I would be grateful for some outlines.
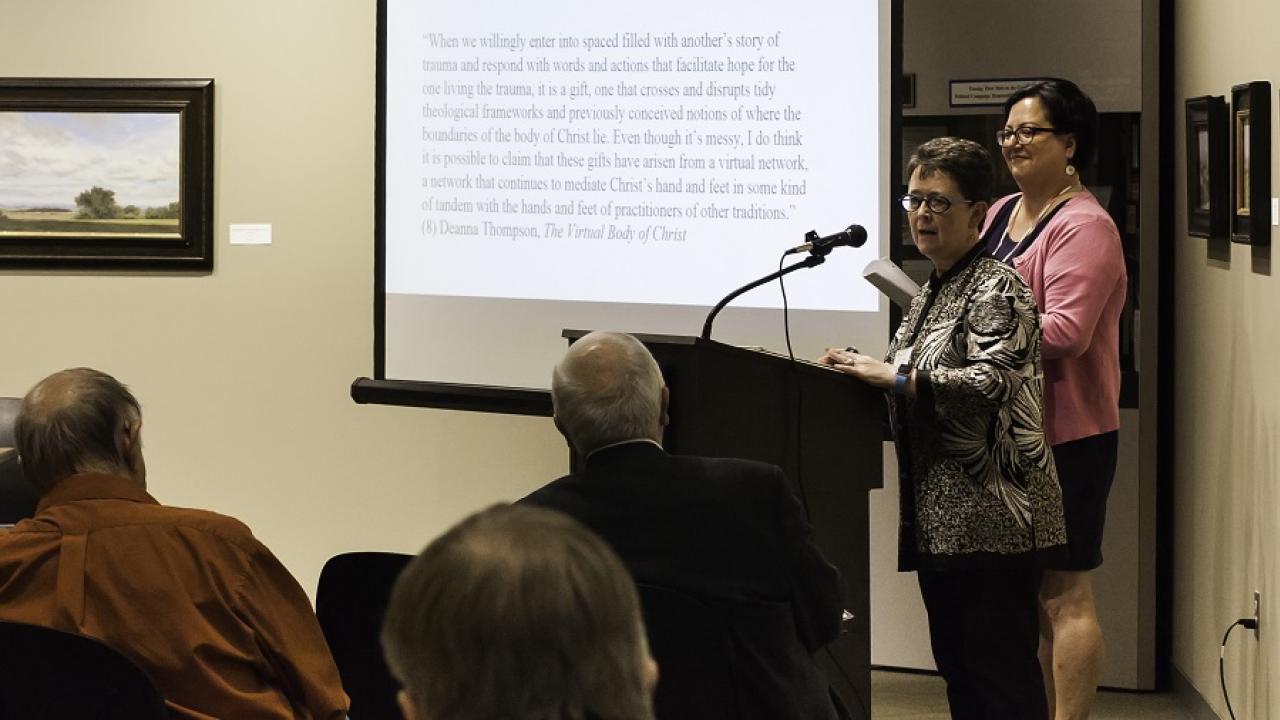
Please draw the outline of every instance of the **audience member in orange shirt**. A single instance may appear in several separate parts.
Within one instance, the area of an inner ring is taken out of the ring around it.
[[[345,719],[349,704],[337,671],[306,594],[279,561],[237,520],[211,512],[160,505],[146,490],[139,403],[125,386],[102,372],[81,368],[59,372],[38,383],[25,397],[16,423],[15,440],[24,473],[40,497],[35,517],[0,532],[0,619],[42,625],[95,637],[125,653],[146,670],[159,687],[174,718]]]

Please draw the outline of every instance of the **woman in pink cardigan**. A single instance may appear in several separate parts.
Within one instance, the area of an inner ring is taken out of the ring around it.
[[[1099,566],[1107,499],[1116,467],[1119,415],[1118,321],[1126,293],[1126,273],[1119,234],[1110,216],[1080,181],[1078,169],[1089,161],[1096,139],[1096,110],[1092,101],[1070,81],[1052,78],[1018,90],[1005,102],[1006,126],[996,134],[1002,153],[1021,192],[998,200],[987,215],[983,237],[996,259],[1012,264],[1031,287],[1042,317],[1045,427],[1062,487],[1070,556],[1067,562],[1045,570],[1041,583],[1041,659],[1051,718],[1059,720],[1087,719],[1100,673],[1104,643],[1095,607],[1090,571]]]

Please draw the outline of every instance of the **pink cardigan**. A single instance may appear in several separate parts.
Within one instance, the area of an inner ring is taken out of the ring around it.
[[[1065,202],[1028,249],[1014,259],[1014,267],[1029,284],[1041,313],[1043,338],[1042,348],[1045,382],[1045,431],[1051,446],[1118,429],[1120,377],[1118,340],[1120,312],[1125,301],[1127,278],[1119,234],[1112,219],[1087,190]],[[1017,194],[997,200],[988,212],[983,231],[1004,204],[1017,200]]]

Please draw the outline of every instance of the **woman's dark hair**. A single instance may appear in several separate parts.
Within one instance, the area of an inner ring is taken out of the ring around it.
[[[909,161],[906,170],[909,179],[918,168],[922,177],[927,177],[939,172],[951,177],[967,200],[991,202],[994,179],[994,170],[990,154],[983,146],[973,141],[952,137],[943,137],[930,140],[919,146]]]
[[[1059,78],[1050,78],[1020,88],[1009,96],[1004,105],[1004,111],[1006,118],[1016,103],[1029,97],[1037,98],[1044,108],[1050,123],[1059,130],[1074,135],[1076,143],[1076,151],[1070,163],[1079,169],[1089,166],[1096,148],[1097,126],[1097,112],[1094,102],[1073,82]]]

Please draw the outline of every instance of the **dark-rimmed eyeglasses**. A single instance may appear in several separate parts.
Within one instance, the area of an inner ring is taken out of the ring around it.
[[[954,201],[944,195],[935,193],[924,197],[909,193],[900,197],[899,201],[903,209],[910,213],[918,212],[922,206],[926,206],[932,213],[940,215],[947,213],[956,202],[971,205],[978,201],[966,200]]]
[[[1043,133],[1047,133],[1058,134],[1064,132],[1056,128],[1048,127],[1023,126],[1013,129],[1006,128],[997,131],[995,135],[998,145],[1002,146],[1006,145],[1011,138],[1015,139],[1019,145],[1025,145],[1033,142],[1037,135]]]

